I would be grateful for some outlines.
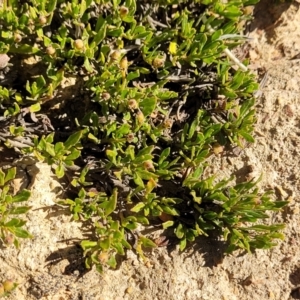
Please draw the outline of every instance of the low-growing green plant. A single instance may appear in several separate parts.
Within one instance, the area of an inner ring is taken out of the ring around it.
[[[240,62],[230,51],[246,40],[239,32],[239,25],[250,18],[245,13],[245,7],[255,4],[256,0],[221,1],[217,0],[158,0],[154,1],[116,0],[76,0],[62,1],[58,0],[26,1],[21,4],[14,0],[6,0],[0,11],[0,53],[11,56],[11,62],[21,60],[20,68],[26,75],[15,81],[6,79],[12,70],[4,56],[3,85],[0,90],[0,99],[3,127],[0,131],[0,140],[26,154],[31,153],[54,167],[58,178],[66,176],[73,194],[59,203],[68,206],[76,221],[90,221],[95,238],[81,241],[88,269],[94,264],[100,272],[107,266],[115,268],[117,264],[116,255],[124,255],[126,249],[134,249],[145,260],[143,248],[156,246],[149,236],[143,234],[143,228],[158,222],[162,229],[172,228],[182,251],[200,235],[209,235],[214,229],[228,245],[228,252],[240,249],[251,251],[257,248],[270,248],[276,239],[282,239],[282,224],[266,224],[268,212],[277,211],[287,202],[273,200],[269,192],[259,192],[254,181],[236,184],[233,179],[220,181],[216,176],[208,178],[204,175],[205,168],[216,152],[216,146],[225,147],[231,144],[243,147],[244,141],[253,142],[253,130],[255,122],[253,93],[259,88],[254,76],[247,69],[248,61]],[[75,78],[74,91],[64,93],[67,81]],[[28,62],[37,67],[26,73]]]
[[[74,161],[79,157],[81,153],[79,149],[81,148],[79,144],[83,131],[78,131],[70,136],[65,142],[58,142],[53,145],[54,133],[52,133],[47,136],[43,136],[39,139],[35,138],[33,147],[29,147],[23,152],[29,153],[33,153],[40,161],[44,161],[55,168],[55,173],[58,178],[62,178],[64,176],[66,168],[74,166]]]
[[[14,196],[12,195],[11,188],[9,182],[15,178],[16,174],[16,168],[11,168],[5,171],[0,168],[0,238],[3,244],[8,245],[15,245],[18,249],[19,245],[19,241],[18,238],[30,238],[32,237],[29,232],[22,227],[26,224],[26,221],[19,218],[17,216],[22,214],[26,214],[30,207],[28,206],[19,206],[18,203],[24,202],[28,200],[30,196],[30,191],[26,190],[25,189],[19,192]]]

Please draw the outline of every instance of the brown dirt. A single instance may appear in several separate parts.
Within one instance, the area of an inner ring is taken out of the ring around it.
[[[85,274],[80,247],[77,242],[89,232],[83,224],[70,222],[71,216],[66,215],[62,208],[53,205],[61,190],[48,166],[30,161],[15,161],[19,171],[19,178],[14,181],[14,188],[31,187],[32,193],[30,203],[33,207],[28,216],[28,229],[34,236],[33,240],[22,241],[21,249],[0,249],[0,279],[13,278],[21,284],[9,299],[41,299],[58,300],[77,299],[92,300],[96,299],[117,300],[123,299],[156,300],[192,300],[196,299],[239,300],[259,300],[270,299],[277,300],[300,299],[300,236],[297,229],[300,223],[300,87],[300,11],[298,2],[276,5],[263,1],[254,10],[255,19],[250,26],[248,54],[251,59],[251,68],[258,73],[267,71],[268,79],[257,102],[256,142],[236,157],[221,156],[214,164],[215,170],[219,170],[220,177],[236,174],[238,181],[263,174],[262,188],[273,189],[279,199],[289,200],[290,204],[284,211],[271,217],[271,222],[286,222],[286,239],[270,251],[260,250],[251,255],[239,253],[226,257],[222,260],[222,245],[212,239],[200,238],[196,246],[181,255],[176,248],[169,252],[166,248],[158,248],[148,254],[149,262],[145,264],[138,260],[134,253],[129,251],[126,258],[116,271],[109,270],[102,276],[93,270]]]

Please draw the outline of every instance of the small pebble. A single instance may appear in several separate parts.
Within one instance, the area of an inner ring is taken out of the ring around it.
[[[126,291],[127,294],[132,294],[133,292],[133,288],[131,286],[127,288]]]
[[[7,65],[10,59],[8,55],[6,54],[0,54],[0,69],[4,69]]]

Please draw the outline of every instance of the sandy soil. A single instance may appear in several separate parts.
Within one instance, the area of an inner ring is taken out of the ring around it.
[[[10,277],[19,282],[20,286],[9,299],[90,300],[118,300],[122,299],[157,300],[193,300],[197,299],[218,300],[261,300],[268,299],[277,300],[300,299],[300,236],[298,230],[300,223],[300,70],[300,14],[299,3],[274,5],[263,1],[254,10],[255,19],[250,26],[249,36],[251,40],[243,49],[251,59],[251,67],[258,75],[267,72],[267,82],[261,89],[261,94],[257,101],[257,113],[256,142],[237,156],[222,155],[215,163],[216,170],[221,170],[220,176],[228,176],[233,173],[237,176],[237,181],[259,176],[263,172],[262,188],[273,189],[279,199],[289,200],[290,204],[282,213],[272,216],[271,222],[286,222],[286,239],[270,251],[256,251],[253,255],[238,253],[222,258],[222,244],[212,239],[200,238],[197,245],[181,255],[177,249],[158,248],[148,253],[149,261],[146,265],[139,261],[135,254],[129,251],[126,258],[115,271],[108,270],[102,277],[94,270],[85,273],[81,250],[77,242],[89,232],[83,224],[72,222],[62,209],[53,205],[61,190],[59,184],[54,180],[50,168],[43,164],[35,164],[31,161],[15,161],[19,171],[19,178],[14,181],[14,189],[29,187],[33,190],[30,203],[33,207],[28,216],[28,229],[34,236],[33,240],[22,241],[21,249],[0,249],[0,280]]]

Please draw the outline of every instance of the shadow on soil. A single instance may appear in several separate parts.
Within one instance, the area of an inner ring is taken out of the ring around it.
[[[299,9],[300,4],[295,1],[287,1],[281,4],[279,1],[269,0],[261,0],[255,7],[253,14],[254,15],[254,19],[251,23],[250,27],[250,31],[254,31],[256,29],[265,31],[267,39],[271,44],[271,40],[275,35],[275,29],[283,24],[282,23],[286,21],[280,16],[292,5],[296,5]]]

